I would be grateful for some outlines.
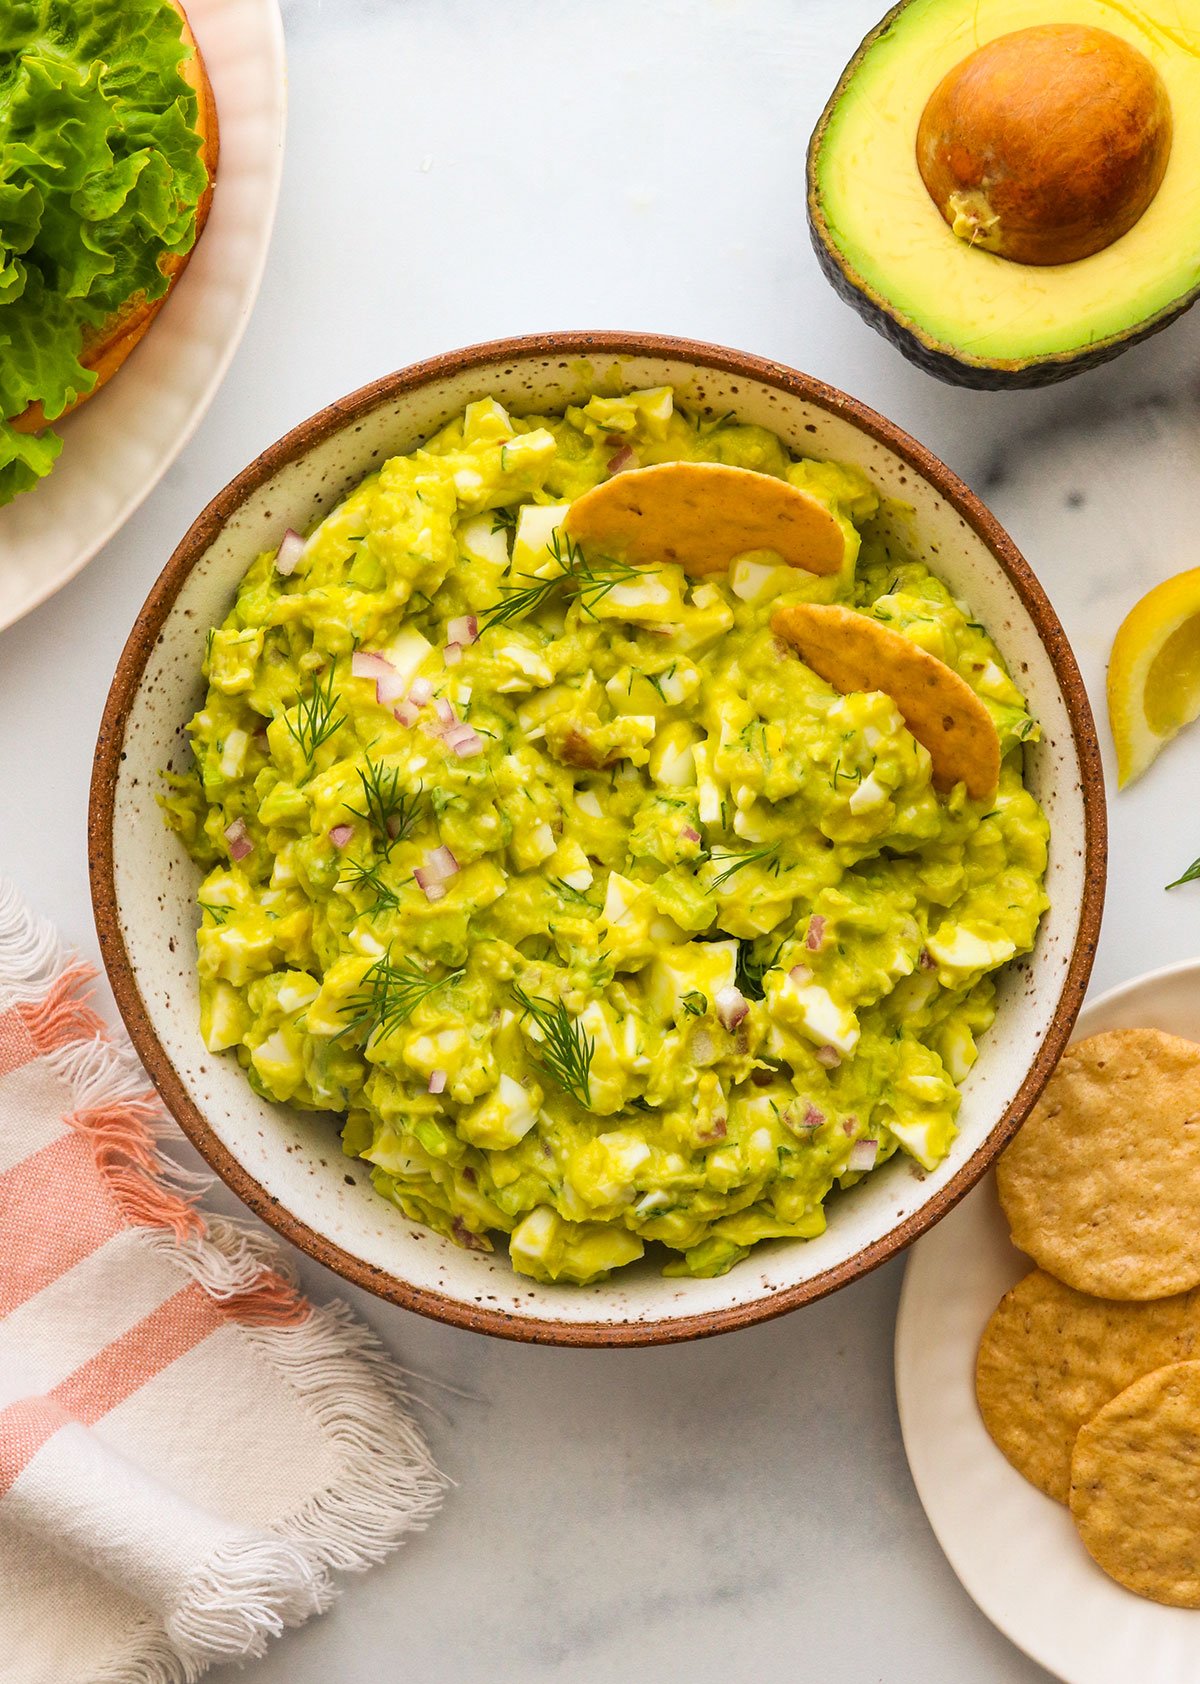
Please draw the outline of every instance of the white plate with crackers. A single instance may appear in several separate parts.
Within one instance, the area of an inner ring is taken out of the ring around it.
[[[930,1523],[952,1567],[981,1610],[1023,1651],[1067,1684],[1191,1684],[1200,1674],[1200,1293],[1200,1229],[1189,1209],[1200,1197],[1200,960],[1157,971],[1099,997],[1081,1012],[1071,1049],[1002,1167],[1007,1217],[992,1174],[914,1248],[907,1266],[897,1321],[895,1367],[900,1422],[913,1478]],[[1009,1217],[1037,1261],[1012,1244]],[[1131,1029],[1162,1032],[1158,1035],[1109,1037]],[[1193,1069],[1190,1050],[1162,1036],[1197,1044]]]

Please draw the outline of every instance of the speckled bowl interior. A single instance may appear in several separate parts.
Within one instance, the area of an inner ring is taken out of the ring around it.
[[[1099,922],[1105,863],[1102,777],[1086,695],[1059,623],[1031,573],[997,524],[945,467],[882,418],[806,376],[737,353],[651,336],[576,334],[508,342],[448,355],[380,381],[307,422],[259,459],[206,509],[172,558],[141,614],[121,660],[102,726],[92,794],[91,857],[98,928],[117,999],[140,1055],[181,1125],[218,1172],[253,1209],[320,1261],[386,1298],[457,1324],[524,1339],[597,1344],[652,1342],[722,1331],[795,1307],[855,1278],[912,1240],[971,1186],[1029,1110],[1067,1038],[1083,995]],[[253,1094],[233,1057],[209,1054],[200,1039],[194,956],[198,873],[153,803],[162,769],[187,763],[185,723],[201,700],[200,666],[206,631],[226,614],[247,563],[289,526],[305,530],[387,455],[410,450],[472,400],[491,394],[518,413],[560,408],[596,389],[665,384],[704,415],[735,414],[777,431],[794,452],[858,464],[893,505],[883,524],[898,552],[920,553],[991,629],[1042,725],[1043,740],[1028,751],[1028,779],[1051,822],[1050,910],[1033,953],[1002,975],[998,1016],[964,1089],[959,1140],[937,1172],[921,1174],[899,1156],[852,1191],[830,1198],[828,1229],[819,1239],[765,1244],[725,1277],[708,1280],[665,1279],[652,1257],[593,1288],[541,1286],[513,1273],[503,1250],[489,1256],[462,1250],[409,1221],[372,1191],[365,1167],[341,1155],[337,1120],[266,1103]]]

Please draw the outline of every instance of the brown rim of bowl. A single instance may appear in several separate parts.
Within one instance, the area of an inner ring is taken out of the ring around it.
[[[208,504],[181,541],[151,591],[124,646],[104,709],[93,766],[88,819],[89,868],[94,912],[101,951],[120,1012],[139,1056],[169,1110],[206,1161],[251,1210],[293,1244],[349,1281],[395,1304],[454,1326],[529,1343],[605,1347],[652,1345],[693,1339],[753,1325],[819,1299],[884,1264],[938,1221],[974,1186],[1027,1116],[1066,1046],[1085,993],[1099,935],[1107,857],[1106,809],[1100,752],[1088,697],[1064,630],[1032,570],[995,518],[949,468],[890,421],[835,388],[778,363],[718,346],[657,334],[569,331],[491,341],[430,358],[364,386],[303,422],[261,454]],[[150,653],[188,573],[238,507],[279,469],[358,418],[403,394],[468,369],[533,357],[584,357],[590,352],[671,359],[747,378],[800,398],[852,423],[893,452],[930,483],[980,537],[1012,583],[1039,632],[1066,703],[1080,765],[1085,816],[1084,883],[1078,931],[1057,1008],[1024,1082],[986,1140],[930,1202],[871,1245],[812,1279],[747,1304],[690,1316],[623,1323],[538,1321],[460,1301],[438,1291],[415,1287],[355,1257],[309,1227],[274,1199],[222,1143],[189,1096],[152,1028],[122,936],[115,892],[113,845],[114,794],[127,720]]]

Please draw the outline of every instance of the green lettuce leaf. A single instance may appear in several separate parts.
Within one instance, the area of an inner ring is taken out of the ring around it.
[[[17,433],[9,422],[37,401],[51,421],[96,382],[80,361],[86,334],[140,295],[156,299],[167,287],[160,261],[166,254],[184,254],[195,239],[196,208],[207,183],[197,128],[198,98],[178,70],[185,53],[179,15],[166,0],[0,0],[0,505],[48,474],[62,444],[50,431],[38,438]]]

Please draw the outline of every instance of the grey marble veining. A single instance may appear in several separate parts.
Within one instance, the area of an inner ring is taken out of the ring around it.
[[[1042,393],[979,395],[939,385],[908,365],[837,300],[817,272],[804,223],[804,147],[826,95],[882,0],[284,0],[291,55],[289,150],[279,222],[261,299],[240,353],[204,425],[155,495],[80,578],[0,641],[0,864],[85,952],[96,954],[86,891],[84,822],[90,757],[103,696],[125,634],[156,572],[201,505],[264,445],[323,402],[414,358],[493,335],[569,325],[656,328],[746,347],[810,370],[874,404],[940,453],[995,505],[1044,581],[1076,644],[1094,702],[1101,704],[1107,647],[1120,614],[1152,580],[1195,562],[1200,312],[1107,368]],[[458,1482],[435,1526],[383,1568],[350,1585],[332,1614],[280,1642],[251,1675],[268,1684],[375,1684],[379,1680],[595,1684],[641,1676],[658,1684],[742,1684],[807,1677],[839,1684],[1034,1684],[1045,1676],[992,1629],[961,1590],[927,1526],[907,1473],[892,1401],[891,1340],[899,1264],[818,1306],[759,1329],[682,1349],[571,1354],[511,1346],[440,1328],[353,1293],[355,1304],[418,1375],[439,1459]],[[1165,896],[1159,886],[1200,852],[1196,739],[1179,745],[1136,790],[1113,801],[1113,881],[1096,979],[1103,986],[1200,948],[1200,887]],[[305,1265],[307,1288],[327,1297],[338,1283]]]

